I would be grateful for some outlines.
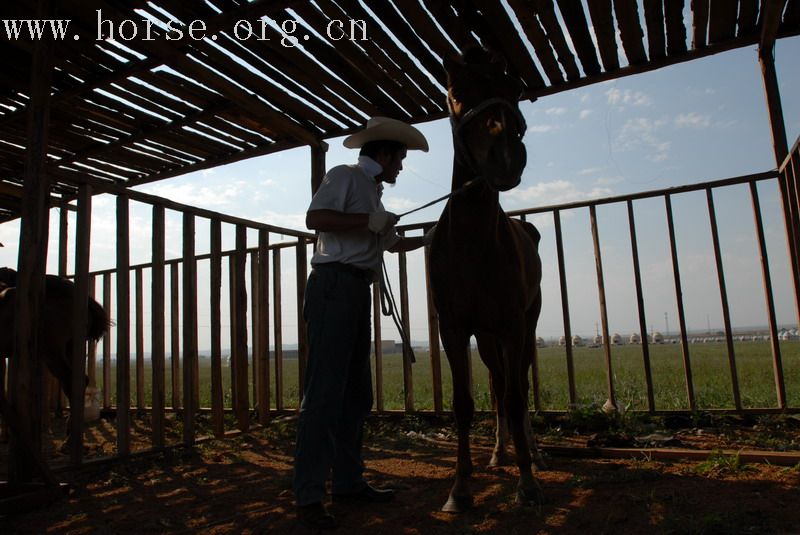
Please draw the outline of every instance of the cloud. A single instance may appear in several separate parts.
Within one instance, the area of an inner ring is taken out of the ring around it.
[[[592,112],[592,110],[588,109],[584,109],[579,112],[579,117],[580,119],[584,119],[588,117]]]
[[[646,106],[650,105],[651,101],[650,97],[643,93],[638,91],[625,90],[623,91],[617,88],[611,88],[605,92],[609,104],[623,106],[623,105],[642,106]]]
[[[541,125],[532,125],[527,128],[527,133],[547,133],[556,128],[557,127],[554,125],[539,124]]]
[[[563,114],[568,110],[564,107],[552,107],[545,110],[545,114],[550,115],[561,115]]]
[[[194,184],[157,184],[142,189],[151,194],[166,198],[179,203],[202,207],[214,207],[230,205],[236,200],[242,189],[240,181],[216,186],[198,186]]]
[[[279,227],[304,231],[307,231],[305,220],[306,218],[306,213],[281,213],[272,211],[268,211],[256,219],[256,220],[260,222]]]
[[[503,195],[507,199],[526,206],[560,204],[609,196],[613,191],[608,187],[594,187],[588,190],[583,190],[575,183],[564,180],[556,180],[548,182],[541,182],[526,188],[518,188]]]
[[[603,170],[605,168],[601,167],[591,167],[589,168],[585,168],[578,171],[579,176],[580,175],[588,175],[596,173]]]
[[[643,117],[627,120],[616,139],[614,149],[622,151],[626,151],[638,149],[649,149],[651,152],[645,157],[650,160],[657,162],[667,160],[671,142],[662,140],[657,134],[657,131],[666,124],[666,120],[660,119],[653,120]]]
[[[711,123],[711,119],[709,115],[705,114],[699,114],[694,112],[683,114],[679,114],[675,119],[675,126],[679,128],[686,127],[700,129],[709,127]]]
[[[401,197],[393,197],[387,196],[383,198],[383,203],[388,211],[399,213],[408,211],[415,208],[424,203]]]

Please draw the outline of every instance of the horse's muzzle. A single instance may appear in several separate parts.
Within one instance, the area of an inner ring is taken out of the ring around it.
[[[527,162],[527,156],[525,145],[520,142],[505,148],[501,154],[493,153],[492,163],[484,174],[485,178],[492,189],[503,192],[513,189],[520,184],[523,171]]]

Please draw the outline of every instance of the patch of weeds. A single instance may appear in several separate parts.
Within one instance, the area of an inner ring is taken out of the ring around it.
[[[716,476],[731,475],[751,470],[752,468],[742,461],[738,453],[730,455],[718,450],[713,450],[709,456],[708,459],[698,464],[695,470],[698,474],[706,476]]]

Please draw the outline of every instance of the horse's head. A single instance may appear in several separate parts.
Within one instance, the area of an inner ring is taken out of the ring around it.
[[[526,128],[525,121],[519,110],[518,101],[523,87],[519,80],[507,74],[505,62],[490,52],[479,48],[473,48],[457,59],[445,58],[444,65],[448,80],[448,102],[454,137],[456,157],[474,173],[484,179],[494,190],[503,191],[512,189],[520,183],[523,170],[526,164],[526,151],[522,141]]]

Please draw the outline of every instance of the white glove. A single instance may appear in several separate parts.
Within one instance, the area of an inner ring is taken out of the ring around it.
[[[423,244],[426,246],[430,246],[434,237],[437,224],[434,224],[423,236]]]
[[[378,211],[370,214],[368,225],[369,230],[377,234],[384,234],[390,230],[395,225],[399,218],[393,213],[385,211]]]

